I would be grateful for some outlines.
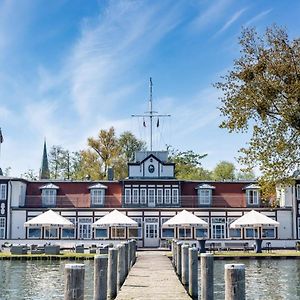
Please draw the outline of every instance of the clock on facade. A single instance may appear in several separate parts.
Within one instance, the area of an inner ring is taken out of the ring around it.
[[[153,173],[155,170],[155,168],[153,164],[150,164],[148,167],[148,169],[149,173]]]

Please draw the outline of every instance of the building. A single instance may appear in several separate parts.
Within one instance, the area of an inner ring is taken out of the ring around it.
[[[255,181],[224,181],[220,182],[204,181],[179,180],[175,178],[175,164],[168,162],[168,153],[163,151],[146,151],[136,153],[135,160],[128,164],[128,178],[121,181],[110,180],[106,181],[70,181],[42,179],[35,181],[0,176],[0,239],[7,240],[24,240],[28,242],[40,239],[58,239],[62,242],[78,242],[78,240],[95,243],[105,240],[130,237],[138,239],[139,246],[146,247],[157,247],[166,240],[174,236],[174,229],[162,229],[162,224],[177,213],[185,208],[209,223],[209,229],[178,229],[177,234],[181,237],[191,240],[204,237],[216,241],[225,241],[229,239],[236,239],[253,240],[256,233],[251,229],[230,229],[229,226],[235,219],[254,208],[281,223],[278,229],[264,228],[262,234],[265,239],[272,240],[272,244],[280,246],[293,246],[296,239],[300,239],[300,179],[295,186],[285,189],[278,189],[279,206],[273,209],[264,206],[260,198],[259,187]],[[49,207],[75,223],[75,229],[53,230],[42,230],[38,228],[25,229],[24,223],[33,217],[49,209]],[[115,208],[121,211],[138,222],[139,226],[137,230],[133,229],[126,230],[121,228],[114,230],[101,229],[93,230],[91,224]]]

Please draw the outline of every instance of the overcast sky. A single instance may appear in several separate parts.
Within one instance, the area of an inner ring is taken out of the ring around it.
[[[209,0],[155,1],[76,1],[0,0],[0,124],[4,138],[1,150],[0,165],[4,171],[7,166],[12,168],[10,175],[17,176],[29,169],[33,169],[37,172],[40,166],[44,136],[47,141],[48,149],[53,145],[59,145],[71,151],[87,148],[86,138],[96,135],[99,130],[114,126],[119,134],[126,130],[132,131],[140,138],[148,140],[149,124],[144,128],[142,119],[131,119],[131,114],[147,111],[149,95],[149,77],[153,77],[153,105],[156,112],[172,114],[171,118],[161,119],[159,128],[155,127],[154,150],[161,150],[168,144],[181,150],[189,150],[208,155],[203,161],[204,167],[212,169],[219,160],[235,161],[239,148],[245,145],[250,135],[230,134],[218,127],[222,119],[218,110],[220,93],[211,85],[232,68],[233,60],[239,56],[238,37],[243,26],[255,26],[260,33],[269,25],[276,23],[287,28],[291,38],[300,37],[300,1],[279,1],[271,0],[259,1],[227,0],[213,1]]]

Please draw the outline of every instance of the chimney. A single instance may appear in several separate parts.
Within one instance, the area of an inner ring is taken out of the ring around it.
[[[109,167],[107,171],[107,178],[109,181],[113,181],[114,179],[114,171],[112,167]]]

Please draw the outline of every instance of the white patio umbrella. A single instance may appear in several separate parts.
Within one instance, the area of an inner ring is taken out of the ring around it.
[[[96,228],[107,227],[137,227],[138,223],[122,213],[115,209],[116,210],[114,210],[98,220],[92,224],[92,227]]]
[[[236,220],[230,225],[230,228],[246,228],[250,227],[251,228],[258,229],[259,236],[256,240],[257,248],[256,246],[256,251],[257,253],[261,253],[261,242],[262,242],[260,233],[262,227],[277,227],[281,224],[280,223],[270,218],[265,215],[254,210],[252,210]]]
[[[49,210],[39,215],[24,223],[25,228],[26,227],[45,227],[64,228],[74,228],[74,224],[70,221],[52,210]]]
[[[138,223],[122,213],[115,209],[116,210],[114,210],[98,220],[92,224],[92,227],[97,229],[98,228],[105,228],[109,227],[114,228],[115,232],[115,237],[117,236],[116,232],[118,227],[126,228],[127,227],[138,227]]]
[[[191,213],[185,210],[184,210],[179,213],[164,223],[163,222],[163,227],[178,227],[176,226],[183,227],[203,227],[207,228],[208,227],[208,223]]]

